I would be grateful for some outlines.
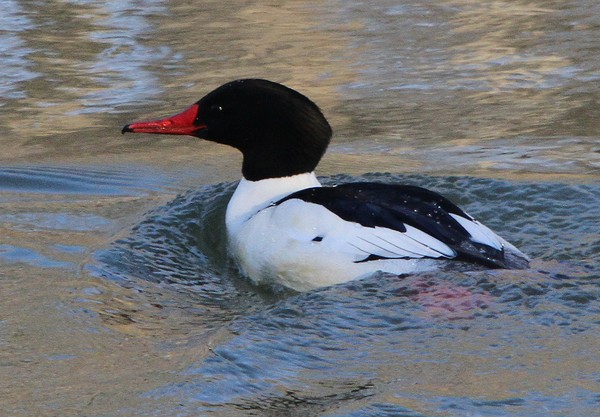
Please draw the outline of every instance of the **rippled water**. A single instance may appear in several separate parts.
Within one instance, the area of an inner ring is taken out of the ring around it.
[[[459,274],[426,274],[409,277],[379,275],[360,281],[299,295],[265,292],[245,286],[226,258],[223,224],[224,209],[233,187],[228,183],[187,193],[146,215],[129,236],[100,254],[100,271],[114,280],[129,280],[136,277],[191,290],[196,309],[202,309],[204,333],[225,326],[230,334],[226,341],[210,347],[211,355],[191,364],[184,372],[184,378],[145,393],[150,398],[189,403],[192,412],[260,415],[286,413],[297,415],[444,415],[561,415],[575,407],[578,414],[592,413],[598,406],[597,371],[573,365],[596,362],[597,333],[600,316],[600,269],[596,259],[600,246],[596,228],[589,229],[600,215],[597,203],[598,187],[552,183],[520,183],[464,177],[438,178],[382,174],[365,176],[371,180],[420,184],[441,191],[466,204],[470,211],[488,219],[492,227],[504,229],[514,242],[536,258],[531,271],[496,271]],[[365,179],[338,177],[328,181]],[[508,206],[501,203],[507,200],[516,202]]]
[[[600,220],[599,5],[592,1],[417,2],[305,1],[275,3],[155,0],[115,1],[77,0],[41,2],[11,0],[0,2],[0,145],[0,414],[10,416],[247,416],[593,416],[600,407],[600,262]],[[314,98],[331,121],[337,135],[318,172],[326,183],[361,180],[417,184],[443,193],[533,257],[531,270],[430,274],[400,277],[385,275],[300,294],[279,288],[256,288],[241,277],[227,256],[223,224],[224,210],[239,174],[240,156],[217,145],[189,139],[120,136],[120,127],[130,120],[174,113],[225,81],[254,75],[283,82]]]

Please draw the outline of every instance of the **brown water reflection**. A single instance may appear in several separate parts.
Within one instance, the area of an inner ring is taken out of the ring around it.
[[[595,42],[598,25],[595,3],[531,2],[478,3],[454,1],[432,4],[402,4],[386,0],[373,5],[361,2],[288,2],[283,4],[203,2],[201,7],[185,1],[145,1],[130,3],[69,2],[34,5],[27,2],[12,2],[15,7],[4,19],[18,45],[4,54],[20,60],[7,62],[15,75],[4,94],[4,109],[0,121],[8,129],[3,139],[2,162],[92,162],[99,155],[108,162],[165,164],[182,159],[205,174],[197,160],[209,145],[171,139],[134,139],[118,136],[118,126],[136,116],[165,114],[186,105],[227,80],[244,77],[264,77],[287,83],[314,98],[325,110],[337,132],[332,151],[323,165],[325,174],[339,170],[357,172],[351,154],[364,155],[362,171],[377,170],[408,171],[416,165],[428,172],[512,176],[516,170],[521,177],[537,173],[595,177],[598,169],[598,56]],[[382,168],[376,155],[395,155]],[[238,174],[234,161],[228,173]]]

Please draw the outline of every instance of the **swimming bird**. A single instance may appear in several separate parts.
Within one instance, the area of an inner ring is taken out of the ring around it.
[[[326,150],[332,136],[332,129],[318,106],[303,94],[278,83],[260,79],[240,79],[220,86],[182,112],[164,119],[127,124],[121,132],[179,135],[188,135],[237,148],[243,154],[242,177],[227,207],[225,219],[230,252],[244,274],[257,284],[281,285],[300,291],[361,278],[378,271],[401,274],[435,270],[457,264],[471,268],[498,268],[519,269],[528,267],[528,258],[519,250],[441,195],[418,186],[369,182],[353,182],[330,187],[322,186],[315,175],[315,169]]]

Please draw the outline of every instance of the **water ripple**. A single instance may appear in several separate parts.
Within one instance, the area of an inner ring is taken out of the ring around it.
[[[225,245],[224,210],[235,184],[220,184],[189,192],[148,214],[133,230],[131,235],[96,255],[100,274],[125,283],[143,279],[183,289],[191,293],[206,322],[226,330],[228,338],[210,349],[210,355],[185,369],[181,381],[146,392],[147,398],[184,401],[199,413],[253,413],[334,416],[342,403],[349,409],[345,415],[438,415],[452,409],[493,415],[493,410],[537,416],[540,403],[553,407],[545,380],[538,378],[537,360],[570,361],[554,345],[568,346],[586,361],[592,354],[584,340],[595,337],[600,323],[599,268],[593,261],[597,250],[594,246],[597,186],[550,183],[521,183],[464,177],[433,177],[374,174],[357,177],[338,176],[323,179],[327,183],[361,180],[413,183],[442,192],[536,257],[530,270],[431,273],[404,277],[378,274],[366,279],[301,294],[250,287],[229,262]],[[442,398],[437,384],[446,384],[451,392],[457,366],[466,381],[476,386],[484,384],[490,373],[506,374],[509,381],[519,374],[519,383],[493,397],[487,392],[485,400],[457,395]],[[582,369],[563,378],[568,390],[574,390],[573,381],[593,383],[594,374]],[[430,398],[425,408],[417,410],[380,400],[396,396],[399,404],[414,404],[417,398]],[[585,405],[592,402],[589,391],[578,394]],[[573,245],[577,237],[591,244]],[[412,379],[419,379],[422,388],[413,386]],[[370,405],[366,408],[359,406],[368,397]],[[552,374],[555,368],[544,368],[543,372]]]
[[[20,166],[18,167],[0,167],[0,191],[7,191],[27,193],[62,194],[105,195],[145,195],[152,191],[162,190],[172,184],[168,179],[141,167],[139,172],[134,172],[130,169],[125,170],[104,168],[100,169],[58,166]]]

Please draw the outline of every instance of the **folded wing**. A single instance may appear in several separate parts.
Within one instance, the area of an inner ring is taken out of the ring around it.
[[[277,206],[296,199],[321,206],[345,221],[343,226],[321,231],[329,236],[315,236],[313,240],[327,239],[336,240],[338,245],[355,248],[357,255],[355,262],[367,262],[372,260],[390,258],[454,258],[494,268],[511,268],[505,258],[504,241],[489,229],[474,219],[450,201],[437,193],[416,186],[358,182],[345,184],[335,187],[321,187],[305,189],[292,194],[277,202]]]

